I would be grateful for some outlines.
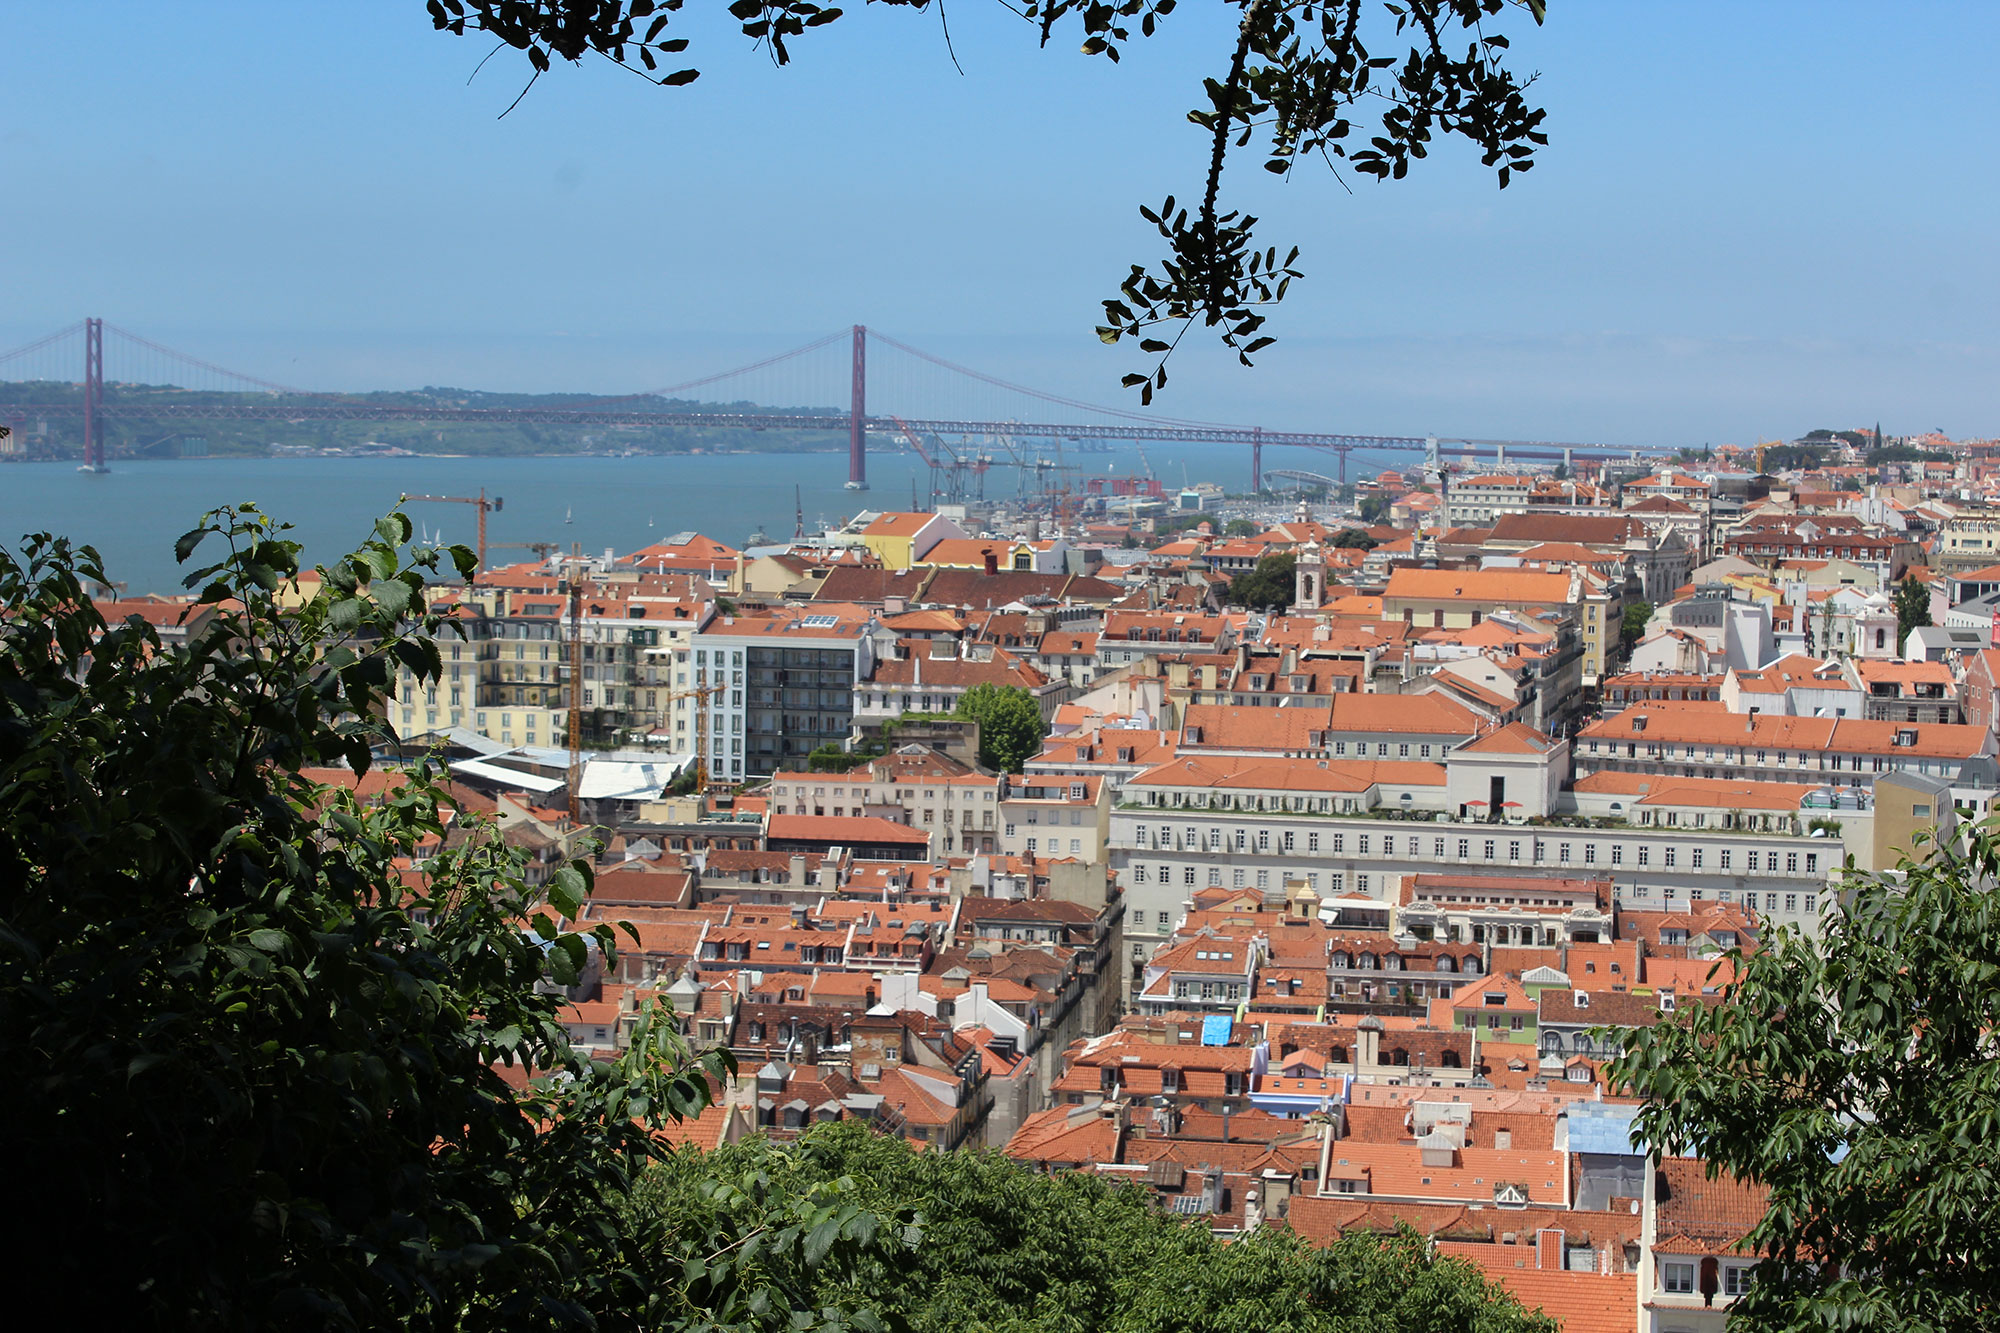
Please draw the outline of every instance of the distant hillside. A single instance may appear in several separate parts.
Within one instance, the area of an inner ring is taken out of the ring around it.
[[[681,400],[635,400],[582,394],[518,394],[428,386],[419,390],[340,395],[343,401],[400,406],[656,411],[660,425],[578,427],[377,421],[191,420],[178,417],[110,416],[104,426],[109,457],[264,456],[318,451],[375,452],[383,448],[413,452],[496,456],[513,455],[711,452],[819,452],[846,447],[841,432],[721,430],[674,425],[674,416],[707,412],[820,413],[841,411],[836,408],[773,408],[746,402],[724,404]],[[0,421],[13,425],[28,458],[78,459],[82,452],[82,422],[75,416],[37,418],[29,405],[80,405],[81,386],[69,383],[0,381]],[[105,406],[123,409],[153,403],[271,406],[288,400],[271,394],[191,391],[169,386],[106,384]]]

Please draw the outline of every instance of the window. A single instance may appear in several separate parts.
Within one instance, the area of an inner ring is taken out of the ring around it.
[[[1691,867],[1695,869],[1699,869],[1703,868],[1704,855],[1704,849],[1698,847],[1691,849],[1690,855]]]
[[[1691,1294],[1694,1290],[1695,1264],[1688,1262],[1665,1262],[1662,1266],[1662,1282],[1663,1290],[1671,1294]]]
[[[1637,862],[1640,867],[1645,867],[1649,865],[1649,856],[1650,848],[1646,846],[1642,845],[1637,849]],[[1614,863],[1617,859],[1614,853]]]
[[[1184,886],[1193,887],[1197,885],[1197,872],[1194,866],[1190,865],[1184,868],[1183,879]]]
[[[1558,859],[1561,864],[1569,864],[1571,861],[1571,845],[1567,843],[1561,843],[1558,848]]]
[[[1728,1264],[1723,1267],[1723,1293],[1732,1296],[1740,1296],[1748,1293],[1754,1280],[1754,1265]]]
[[[1612,866],[1622,865],[1623,861],[1623,845],[1614,845],[1611,849],[1611,855],[1610,859]]]
[[[1670,846],[1664,849],[1664,865],[1669,868],[1675,867],[1677,858],[1677,848]]]

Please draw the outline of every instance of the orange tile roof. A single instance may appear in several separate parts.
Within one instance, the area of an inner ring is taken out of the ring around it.
[[[1515,722],[1460,747],[1457,753],[1529,754],[1534,755],[1546,754],[1557,744],[1544,733],[1523,723]]]
[[[899,512],[882,513],[864,529],[864,535],[877,536],[913,536],[934,521],[938,521],[936,515],[925,513]]]
[[[1439,1254],[1469,1262],[1491,1281],[1505,1289],[1531,1311],[1538,1310],[1556,1320],[1562,1333],[1635,1333],[1638,1326],[1637,1274],[1577,1272],[1537,1267],[1537,1248],[1534,1244],[1496,1245],[1439,1239],[1436,1247]],[[1622,1253],[1613,1262],[1623,1264]]]
[[[773,814],[769,818],[768,837],[774,840],[804,840],[844,845],[892,843],[927,844],[930,835],[888,819],[873,817],[845,817]]]
[[[1570,601],[1571,578],[1568,574],[1496,569],[1482,570],[1437,570],[1402,567],[1393,570],[1384,593],[1385,604],[1393,600],[1458,601],[1489,606],[1504,604],[1564,605]]]

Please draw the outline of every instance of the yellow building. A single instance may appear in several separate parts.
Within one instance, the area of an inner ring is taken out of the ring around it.
[[[902,571],[910,569],[941,540],[965,540],[966,534],[949,520],[934,514],[907,512],[881,513],[863,529],[860,535],[862,545],[872,552],[886,569]]]

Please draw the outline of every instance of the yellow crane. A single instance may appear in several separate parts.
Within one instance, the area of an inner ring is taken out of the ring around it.
[[[695,734],[696,755],[694,768],[695,780],[695,794],[699,797],[707,789],[706,748],[709,697],[726,691],[727,683],[719,681],[714,684],[699,685],[688,689],[670,692],[664,699],[667,708],[661,715],[664,724],[671,712],[671,704],[692,698],[697,703]]]
[[[488,514],[501,512],[504,504],[503,499],[497,496],[489,499],[483,487],[477,497],[403,494],[402,502],[429,502],[458,503],[476,506],[477,511],[476,548],[478,567],[473,579],[485,571],[487,546],[486,535]]]

